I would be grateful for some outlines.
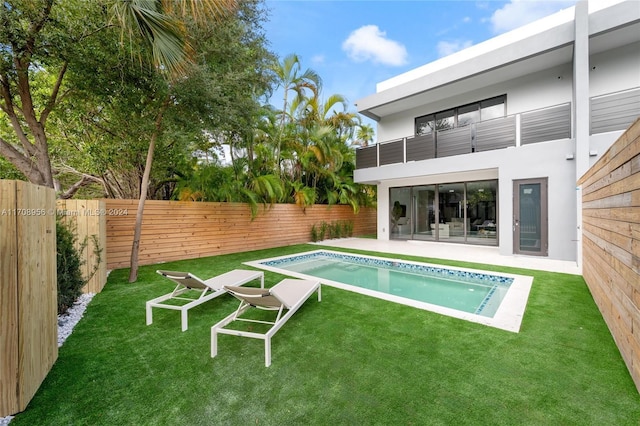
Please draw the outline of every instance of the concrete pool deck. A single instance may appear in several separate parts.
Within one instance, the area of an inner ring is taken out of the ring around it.
[[[330,247],[354,249],[417,256],[429,258],[444,259],[528,269],[582,275],[576,261],[567,261],[555,260],[542,257],[518,255],[512,255],[508,256],[500,255],[498,247],[480,246],[449,243],[421,241],[381,240],[362,238],[344,238],[346,239],[324,240],[315,244]]]

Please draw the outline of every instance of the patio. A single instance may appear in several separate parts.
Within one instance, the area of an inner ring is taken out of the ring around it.
[[[516,255],[512,256],[500,256],[498,247],[466,245],[451,243],[420,241],[383,240],[359,238],[347,238],[349,239],[327,240],[317,244],[339,248],[374,251],[378,252],[417,256],[428,258],[451,260],[535,270],[581,275],[576,262],[554,260],[540,257]]]

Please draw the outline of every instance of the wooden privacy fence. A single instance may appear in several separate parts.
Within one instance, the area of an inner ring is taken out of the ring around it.
[[[57,215],[69,228],[76,237],[75,247],[83,263],[81,267],[82,276],[89,281],[81,290],[85,293],[97,293],[102,290],[106,282],[106,247],[107,243],[106,234],[106,217],[107,213],[104,200],[57,200]]]
[[[23,411],[50,370],[58,356],[57,335],[57,285],[55,221],[55,191],[51,189],[19,181],[0,180],[0,418]]]
[[[582,186],[583,242],[583,276],[612,334],[637,387],[640,392],[640,118],[629,128],[577,183]]]
[[[148,200],[145,204],[139,258],[140,265],[276,247],[310,242],[312,225],[318,226],[323,222],[351,221],[354,226],[353,235],[376,234],[376,210],[372,208],[362,208],[357,216],[349,206],[314,205],[303,210],[298,206],[290,204],[276,204],[265,209],[261,206],[258,215],[252,221],[249,205],[240,203],[184,202]],[[105,199],[107,238],[107,269],[129,267],[135,217],[138,201]]]

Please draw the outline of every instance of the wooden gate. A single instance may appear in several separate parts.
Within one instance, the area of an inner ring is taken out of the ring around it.
[[[0,418],[23,411],[50,370],[58,356],[57,335],[57,301],[56,266],[55,193],[53,189],[18,181],[0,180]]]

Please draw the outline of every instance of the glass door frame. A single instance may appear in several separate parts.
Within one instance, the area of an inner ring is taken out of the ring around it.
[[[513,253],[536,256],[548,256],[548,178],[532,178],[534,179],[513,180]],[[540,215],[539,220],[540,232],[539,239],[540,245],[539,250],[529,250],[523,249],[521,238],[521,219],[522,213],[520,209],[520,196],[521,185],[536,185],[540,185],[540,199],[539,206]]]

